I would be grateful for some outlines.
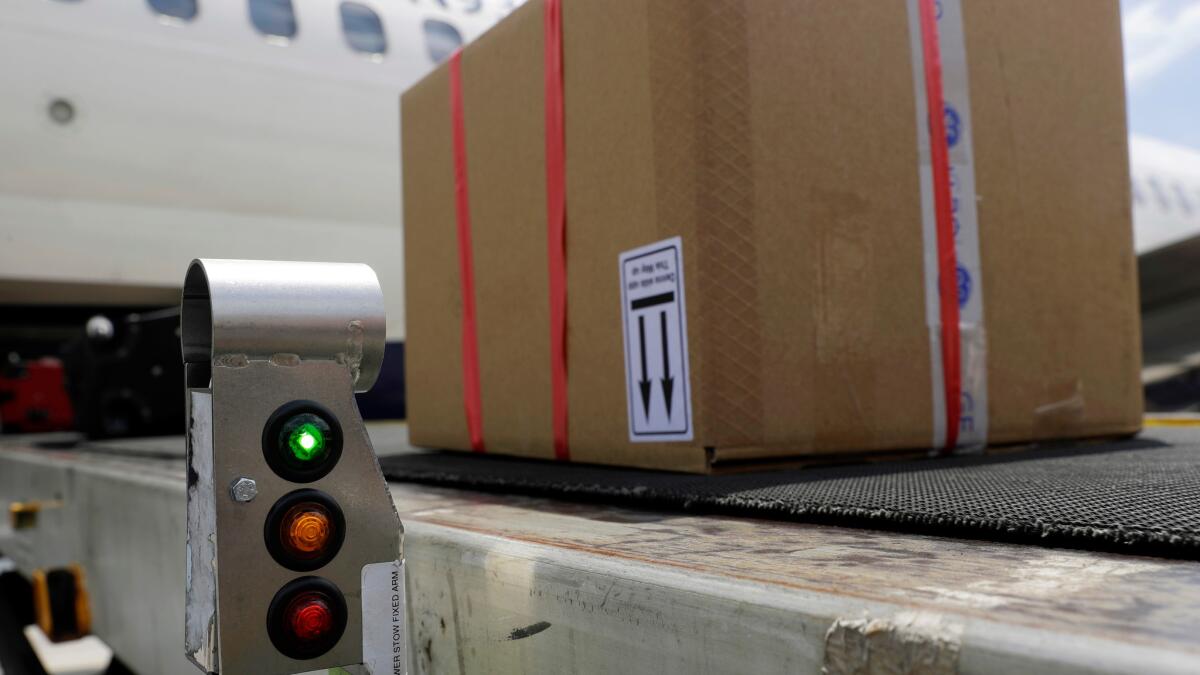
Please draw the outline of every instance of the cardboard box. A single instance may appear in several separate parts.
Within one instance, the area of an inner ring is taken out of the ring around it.
[[[927,127],[919,115],[926,67],[915,3],[869,0],[562,0],[565,145],[568,448],[570,460],[702,472],[836,453],[871,453],[929,448],[947,433],[934,415],[949,411],[939,340],[936,246]],[[940,27],[945,88],[966,80],[970,104],[945,117],[949,137],[970,130],[968,154],[948,141],[959,200],[964,157],[973,171],[978,259],[958,240],[957,261],[977,269],[961,311],[964,391],[986,397],[986,406],[963,398],[959,437],[969,444],[986,412],[986,442],[993,444],[1134,433],[1141,425],[1140,340],[1132,233],[1120,22],[1117,0],[942,1],[961,16],[956,70],[952,28]],[[555,458],[548,257],[545,0],[531,0],[461,54],[461,104],[483,441],[488,452]],[[402,96],[409,427],[414,444],[471,450],[464,395],[463,301],[450,69],[446,63]],[[618,264],[623,255],[658,242],[670,249],[643,259],[657,298],[669,295],[675,258],[684,283],[668,304],[629,309],[640,290],[639,261]],[[634,442],[637,423],[665,414],[667,369],[671,367],[672,420],[687,412],[688,440]]]

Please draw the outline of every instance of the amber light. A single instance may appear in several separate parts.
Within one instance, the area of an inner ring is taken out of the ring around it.
[[[346,529],[345,519],[340,507],[334,499],[320,490],[305,488],[290,493],[279,499],[271,509],[264,527],[265,544],[274,559],[286,568],[296,571],[312,571],[323,567],[336,557],[345,539]]]
[[[323,505],[309,502],[295,505],[288,510],[281,521],[281,540],[288,552],[299,558],[312,558],[320,555],[329,545],[333,532],[333,526],[329,512]]]

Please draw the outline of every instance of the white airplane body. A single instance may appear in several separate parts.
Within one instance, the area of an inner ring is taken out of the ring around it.
[[[16,0],[0,10],[0,157],[0,301],[129,304],[177,301],[183,271],[192,257],[228,257],[368,262],[386,290],[389,340],[403,340],[403,242],[400,211],[399,96],[455,47],[455,31],[467,42],[519,4],[509,0],[358,0],[378,15],[388,44],[383,54],[354,51],[346,40],[339,0],[294,0],[295,36],[265,35],[251,24],[248,0],[198,0],[190,20],[160,14],[148,0]],[[158,7],[190,4],[158,0]]]
[[[182,272],[192,257],[230,257],[368,262],[377,271],[387,298],[389,340],[404,340],[403,241],[400,198],[398,96],[456,46],[479,35],[523,0],[360,0],[350,3],[378,15],[387,47],[383,53],[355,51],[343,24],[341,0],[294,0],[294,36],[267,35],[252,24],[250,5],[287,6],[286,0],[18,0],[0,8],[0,121],[0,301],[132,304],[146,302],[176,303]],[[1134,135],[1131,144],[1137,252],[1142,255],[1200,235],[1200,153]],[[196,10],[183,19],[154,11],[162,6]]]
[[[1130,136],[1130,157],[1132,180],[1136,249],[1139,255],[1161,250],[1200,235],[1200,152],[1137,134]]]

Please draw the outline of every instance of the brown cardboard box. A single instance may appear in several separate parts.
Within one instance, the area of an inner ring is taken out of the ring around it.
[[[567,237],[569,451],[571,460],[702,472],[813,455],[929,448],[934,437],[934,374],[927,315],[914,64],[906,3],[867,0],[563,0]],[[1127,156],[1120,25],[1117,0],[963,0],[962,30],[969,84],[985,340],[990,444],[1133,433],[1141,424],[1140,345]],[[466,49],[461,60],[484,438],[489,452],[549,458],[553,453],[547,250],[543,35],[543,0],[532,0]],[[405,94],[402,102],[409,426],[414,444],[470,449],[463,399],[462,320],[449,78],[445,64]],[[627,388],[622,296],[621,253],[678,235],[682,243],[690,378],[693,441],[636,444],[629,439],[637,389]]]

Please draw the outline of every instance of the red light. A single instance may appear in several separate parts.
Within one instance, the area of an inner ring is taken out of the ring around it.
[[[323,593],[315,592],[307,592],[299,595],[290,602],[285,611],[285,620],[292,634],[299,640],[309,642],[319,640],[329,634],[334,628],[334,612]]]
[[[344,597],[336,585],[326,579],[310,576],[292,580],[277,592],[271,602],[266,615],[268,636],[275,647],[283,656],[298,660],[313,659],[327,653],[339,643],[346,629],[348,616]]]

